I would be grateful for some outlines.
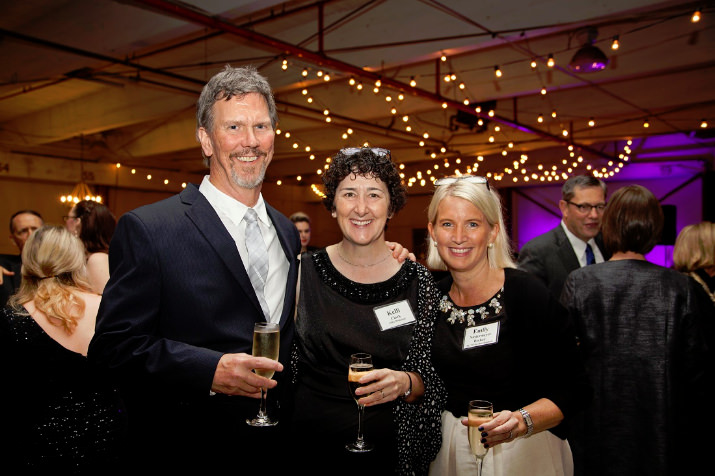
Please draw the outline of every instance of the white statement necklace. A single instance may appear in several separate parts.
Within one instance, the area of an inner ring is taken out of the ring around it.
[[[503,307],[502,300],[503,287],[490,301],[476,308],[462,309],[458,307],[453,303],[448,294],[445,294],[440,301],[440,311],[444,313],[449,313],[447,321],[451,324],[467,322],[467,327],[475,326],[477,322],[474,317],[479,316],[480,321],[491,317],[495,317],[502,313]]]

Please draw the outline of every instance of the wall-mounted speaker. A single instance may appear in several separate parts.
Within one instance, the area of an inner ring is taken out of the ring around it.
[[[661,238],[658,244],[667,245],[674,245],[677,236],[676,229],[676,211],[677,209],[675,205],[661,205],[664,216],[664,224]]]

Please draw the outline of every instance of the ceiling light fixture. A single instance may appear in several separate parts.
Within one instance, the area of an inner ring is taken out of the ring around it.
[[[597,72],[606,68],[609,63],[608,57],[597,47],[593,45],[598,35],[598,31],[594,26],[581,31],[578,35],[585,38],[583,45],[574,55],[568,66],[574,71],[581,73]]]

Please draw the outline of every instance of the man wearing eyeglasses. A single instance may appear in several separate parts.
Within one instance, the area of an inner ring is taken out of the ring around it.
[[[602,262],[609,258],[604,248],[600,235],[601,222],[606,203],[607,186],[602,180],[589,175],[580,175],[569,178],[562,187],[562,199],[558,202],[562,215],[562,220],[559,226],[529,241],[521,248],[518,258],[518,267],[539,277],[544,281],[554,296],[559,297],[564,283],[569,273],[574,270],[587,265]]]

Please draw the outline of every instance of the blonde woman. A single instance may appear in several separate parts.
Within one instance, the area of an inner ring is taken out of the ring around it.
[[[442,417],[442,446],[430,468],[430,474],[436,476],[462,476],[477,474],[477,464],[469,446],[466,423],[468,401],[475,399],[489,400],[494,406],[494,419],[480,426],[483,446],[489,450],[484,460],[484,475],[568,476],[573,474],[573,462],[563,422],[580,408],[588,398],[584,369],[577,352],[575,333],[565,310],[537,277],[515,267],[503,218],[500,196],[484,177],[463,175],[435,180],[436,188],[428,210],[429,249],[426,266],[438,270],[446,270],[450,273],[437,284],[441,297],[432,346],[432,361],[447,390],[447,402]]]
[[[113,474],[117,464],[125,423],[121,401],[108,383],[89,366],[86,357],[89,342],[93,335],[100,296],[91,291],[86,275],[85,250],[81,241],[64,228],[44,225],[29,238],[23,250],[22,284],[18,292],[10,298],[9,305],[0,312],[0,360],[6,388],[0,399],[9,426],[3,427],[7,435],[11,435],[9,452],[11,474],[32,474],[49,469],[74,474]]]

